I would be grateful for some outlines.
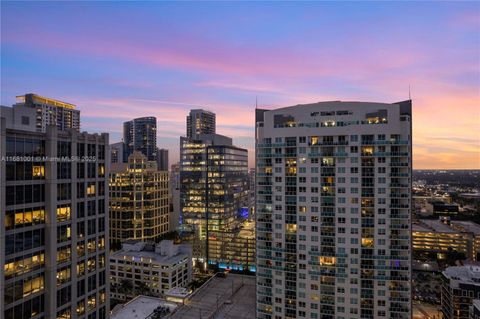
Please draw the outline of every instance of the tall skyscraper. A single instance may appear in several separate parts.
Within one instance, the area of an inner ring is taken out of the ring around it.
[[[80,112],[74,104],[68,103],[31,93],[16,97],[17,103],[12,107],[18,110],[14,113],[20,118],[13,120],[22,125],[31,125],[27,123],[29,116],[22,113],[29,109],[34,110],[35,116],[32,120],[36,131],[41,132],[45,132],[47,126],[55,126],[60,130],[71,128],[80,131]]]
[[[58,319],[81,318],[93,318],[104,319],[109,317],[108,202],[108,187],[107,180],[109,165],[107,150],[109,135],[80,133],[75,129],[61,127],[52,122],[39,132],[37,122],[37,111],[31,112],[21,108],[0,107],[0,157],[5,160],[0,161],[0,267],[0,317],[5,319],[26,318]]]
[[[139,151],[145,155],[149,161],[154,161],[157,159],[156,154],[157,150],[156,131],[157,133],[156,118],[154,117],[144,117],[138,118],[123,123],[123,140],[125,144],[125,151],[124,160],[125,162],[134,151]]]
[[[193,248],[193,256],[196,261],[222,267],[230,267],[238,269],[248,268],[254,271],[254,230],[253,223],[249,224],[244,222],[248,217],[248,157],[247,150],[233,146],[231,138],[217,134],[198,134],[203,130],[215,131],[214,113],[206,112],[213,117],[208,125],[200,124],[197,133],[187,131],[187,135],[192,134],[196,138],[180,137],[180,197],[182,228],[182,234],[191,241]],[[187,118],[187,128],[191,128],[191,124],[202,118],[194,115],[204,110],[192,110]]]
[[[388,104],[384,103],[346,102],[335,101],[293,106],[274,110],[256,110],[256,169],[257,273],[257,318],[320,318],[324,319],[365,318],[411,318],[411,101]]]
[[[190,111],[189,115],[187,117],[187,138],[198,139],[200,135],[205,134],[216,134],[216,115],[212,112],[201,109],[195,109]]]
[[[156,161],[148,161],[147,157],[138,151],[134,151],[128,158],[128,163],[122,163],[112,164],[110,175],[110,237],[112,248],[119,249],[122,243],[130,240],[155,241],[162,235],[169,231],[169,181],[168,172],[157,170]]]
[[[157,164],[158,170],[164,171],[168,171],[169,169],[169,153],[168,149],[159,149],[161,148],[157,149]]]

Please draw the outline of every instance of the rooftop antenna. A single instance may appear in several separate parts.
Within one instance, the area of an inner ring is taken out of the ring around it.
[[[255,107],[257,110],[258,106],[258,96],[256,96],[256,107]]]
[[[410,83],[409,86],[409,100],[411,100],[411,96]]]

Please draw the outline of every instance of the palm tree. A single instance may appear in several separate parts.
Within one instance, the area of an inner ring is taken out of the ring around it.
[[[144,282],[140,282],[136,285],[135,290],[135,292],[139,295],[144,295],[150,291],[149,286]]]
[[[119,292],[127,296],[128,294],[132,292],[133,288],[133,285],[131,281],[126,279],[122,279],[119,285]]]

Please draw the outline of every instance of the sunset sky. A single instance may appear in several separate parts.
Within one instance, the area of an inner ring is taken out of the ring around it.
[[[414,168],[480,168],[480,2],[367,2],[342,2],[338,3],[314,2],[279,3],[275,2],[207,2],[203,3],[173,2],[14,2],[1,1],[1,105],[13,105],[16,94],[35,93],[76,104],[81,111],[82,130],[93,132],[109,132],[111,142],[120,141],[123,121],[142,116],[157,116],[158,146],[170,149],[170,162],[178,161],[179,135],[185,135],[185,118],[190,108],[204,108],[217,113],[217,133],[232,136],[236,145],[247,148],[252,164],[254,153],[254,108],[257,95],[259,107],[273,108],[328,100],[394,102],[408,99],[410,85],[414,109]]]

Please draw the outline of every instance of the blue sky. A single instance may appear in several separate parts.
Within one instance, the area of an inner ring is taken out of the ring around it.
[[[272,108],[326,100],[358,100],[392,102],[407,99],[410,84],[414,103],[414,168],[479,168],[480,82],[480,2],[201,2],[3,2],[1,6],[1,104],[12,105],[16,95],[32,92],[77,104],[82,113],[82,129],[95,132],[108,131],[112,142],[120,140],[123,121],[139,116],[156,116],[158,121],[158,145],[171,150],[171,162],[178,160],[179,136],[185,134],[185,117],[191,108],[203,107],[216,113],[219,133],[232,136],[237,145],[248,148],[253,163],[253,109],[257,95],[261,107]]]

